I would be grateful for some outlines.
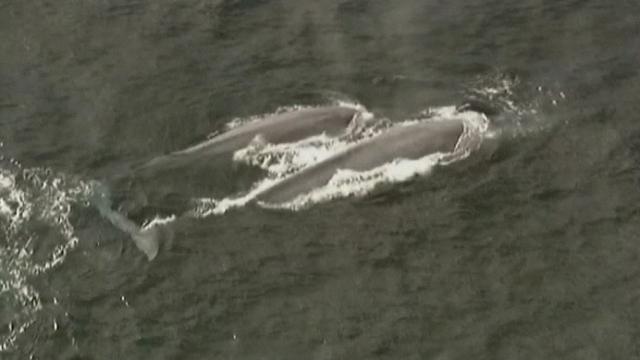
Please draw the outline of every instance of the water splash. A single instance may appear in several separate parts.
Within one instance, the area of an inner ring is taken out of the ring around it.
[[[0,316],[0,326],[7,330],[0,331],[0,352],[11,349],[20,335],[26,331],[37,319],[37,314],[43,307],[38,290],[33,284],[33,279],[62,263],[70,251],[77,246],[78,240],[74,233],[74,229],[69,219],[72,205],[78,203],[84,203],[92,187],[87,183],[41,168],[24,169],[16,161],[3,161],[0,166],[0,301],[6,305]],[[41,234],[43,225],[48,231],[45,237]]]
[[[522,80],[518,75],[497,71],[487,75],[479,76],[470,83],[464,92],[467,99],[489,105],[496,110],[497,114],[492,120],[494,136],[500,134],[512,137],[526,136],[532,133],[543,131],[553,124],[550,119],[544,113],[558,107],[567,101],[567,95],[556,85],[540,85],[530,84]]]

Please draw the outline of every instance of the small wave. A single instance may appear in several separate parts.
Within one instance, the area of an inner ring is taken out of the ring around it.
[[[496,71],[489,74],[477,77],[465,90],[465,96],[470,100],[488,104],[497,110],[498,116],[492,119],[494,137],[499,133],[514,137],[524,136],[547,129],[551,124],[548,116],[543,116],[543,112],[557,107],[567,100],[567,95],[556,85],[550,86],[530,84],[524,81],[518,75]]]

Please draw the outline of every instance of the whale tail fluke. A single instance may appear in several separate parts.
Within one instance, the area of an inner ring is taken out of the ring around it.
[[[103,189],[97,189],[102,191],[95,191],[89,202],[98,210],[102,216],[120,230],[131,236],[137,248],[143,252],[147,257],[149,261],[153,260],[157,255],[159,247],[160,233],[159,225],[154,225],[144,228],[140,227],[127,217],[111,208],[111,203],[108,192]]]
[[[157,226],[153,226],[148,228],[143,228],[134,233],[130,234],[137,248],[143,252],[147,257],[149,261],[153,260],[157,255],[159,247],[159,242],[160,234],[159,230]]]

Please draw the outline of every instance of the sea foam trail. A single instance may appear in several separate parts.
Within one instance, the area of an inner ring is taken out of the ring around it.
[[[524,82],[517,76],[497,71],[489,74],[482,75],[473,80],[465,91],[467,99],[490,105],[499,115],[492,118],[492,130],[486,137],[509,137],[513,138],[527,136],[548,129],[554,125],[554,116],[546,116],[544,112],[550,112],[561,106],[569,99],[566,93],[556,84],[541,84],[535,85]]]

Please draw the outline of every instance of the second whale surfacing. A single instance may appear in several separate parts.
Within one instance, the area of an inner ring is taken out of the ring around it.
[[[254,140],[275,144],[295,142],[312,136],[324,133],[329,136],[339,136],[356,130],[366,125],[359,123],[361,111],[353,107],[343,106],[326,106],[322,107],[307,108],[276,114],[263,119],[245,124],[216,136],[205,142],[165,155],[157,157],[136,168],[135,172],[145,172],[159,170],[169,170],[202,161],[213,156],[232,153],[247,146]]]
[[[327,184],[338,170],[366,171],[383,165],[397,159],[416,160],[435,153],[452,153],[464,131],[464,120],[452,119],[444,121],[426,121],[410,125],[393,127],[382,134],[353,146],[317,164],[311,166],[281,181],[257,194],[254,199],[260,202],[270,204],[280,204],[287,203],[302,195]]]

